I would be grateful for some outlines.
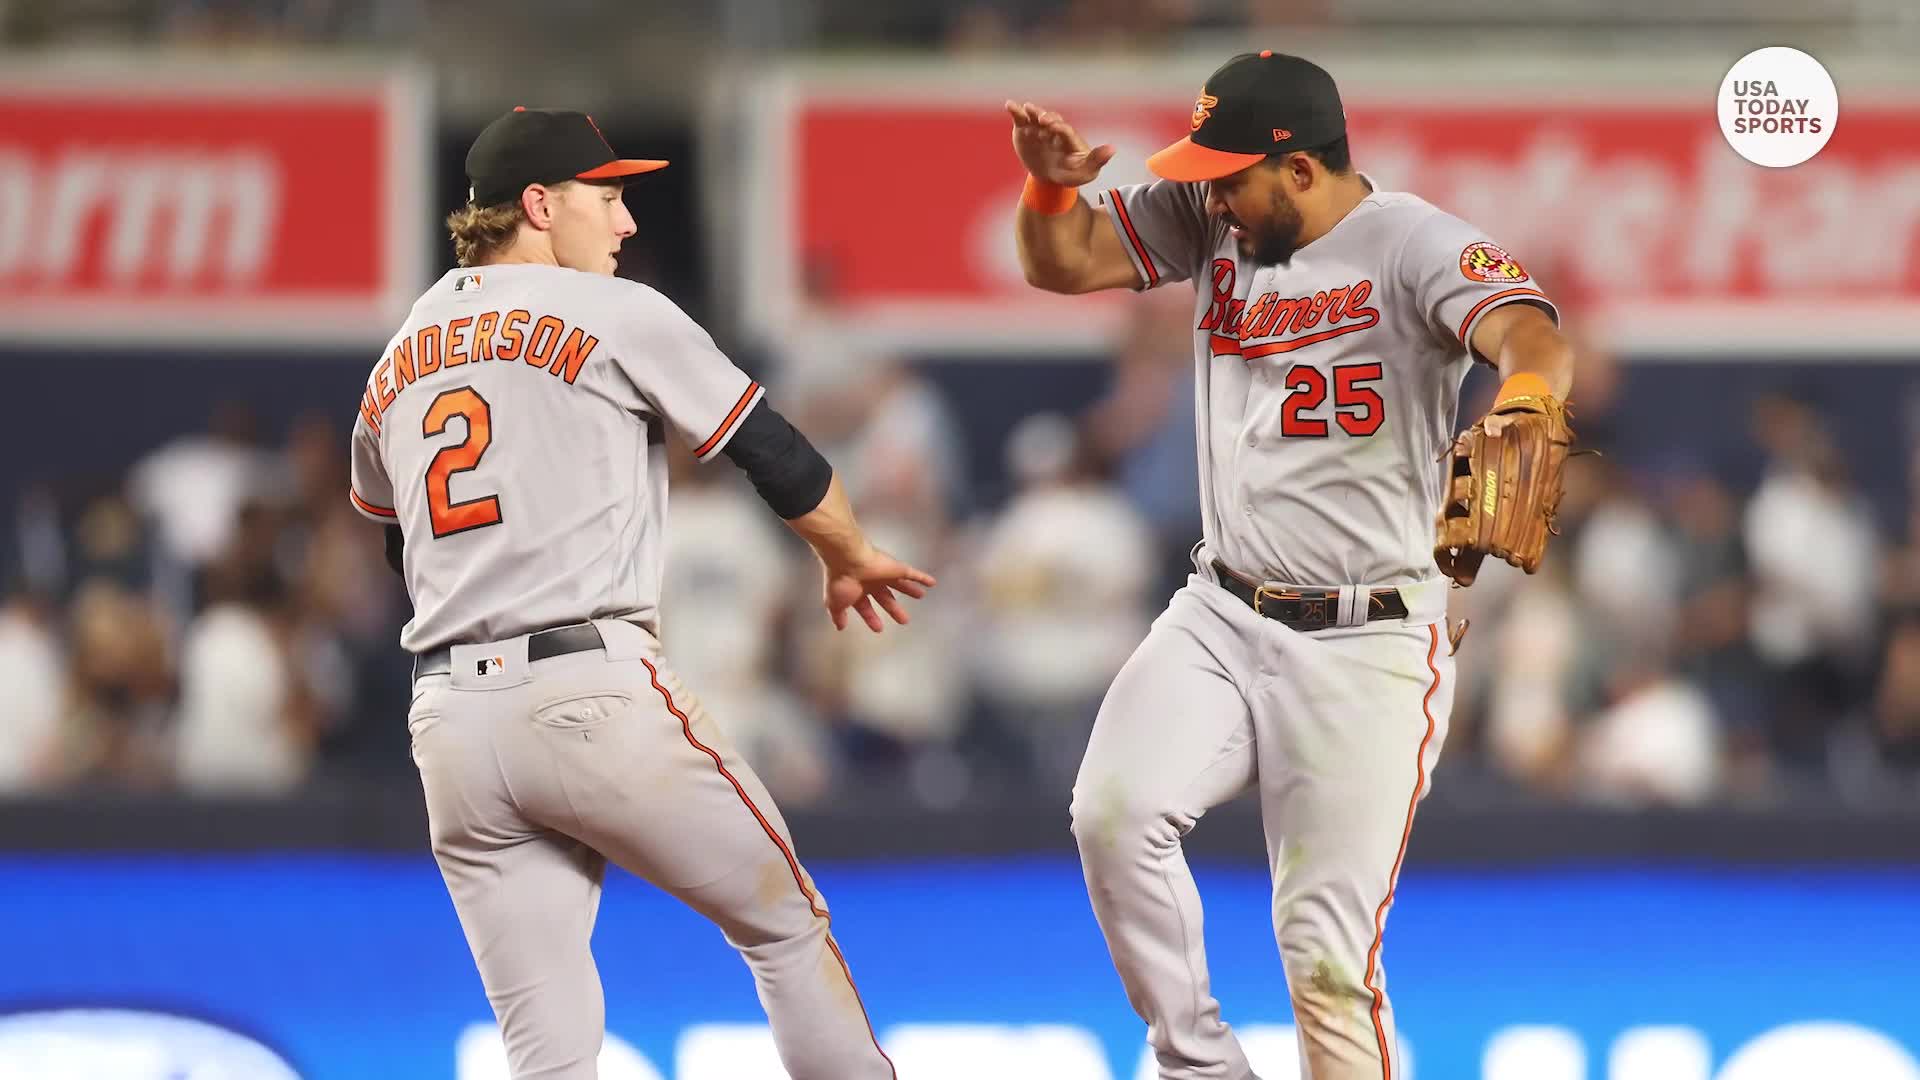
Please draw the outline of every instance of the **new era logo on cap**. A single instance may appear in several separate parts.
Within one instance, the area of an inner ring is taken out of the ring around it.
[[[476,664],[478,676],[487,676],[499,674],[504,671],[505,662],[503,657],[497,656],[478,660]]]

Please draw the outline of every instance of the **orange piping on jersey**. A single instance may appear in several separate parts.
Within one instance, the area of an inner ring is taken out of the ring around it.
[[[642,662],[649,672],[652,686],[662,697],[670,714],[680,721],[684,737],[689,744],[712,760],[718,772],[733,788],[740,799],[784,858],[796,884],[814,916],[827,921],[829,927],[826,942],[846,977],[860,1007],[876,1049],[887,1062],[891,1073],[897,1079],[897,1071],[879,1043],[844,956],[831,935],[831,919],[808,884],[792,850],[756,805],[740,783],[726,767],[720,755],[697,738],[692,731],[689,717],[676,706],[669,691],[660,683],[658,671],[652,663],[642,658]]]
[[[1239,355],[1248,360],[1292,351],[1346,334],[1369,329],[1378,324],[1378,317],[1375,313],[1365,321],[1338,326],[1301,337],[1272,342],[1245,348],[1237,338],[1219,334],[1210,335],[1210,345],[1212,356]]]
[[[352,502],[362,511],[376,516],[393,519],[397,519],[397,514],[395,510],[376,506],[361,497],[350,486],[349,493]]]
[[[1110,189],[1108,195],[1128,239],[1135,251],[1147,275],[1146,283],[1149,288],[1157,286],[1160,279],[1151,257],[1136,232],[1118,189]]]
[[[1419,746],[1415,763],[1415,780],[1398,849],[1390,872],[1387,894],[1375,911],[1375,935],[1369,952],[1363,984],[1372,994],[1373,1002],[1370,1013],[1382,1062],[1382,1080],[1393,1080],[1390,1050],[1381,1015],[1384,1003],[1384,991],[1374,986],[1378,957],[1382,946],[1385,915],[1392,902],[1398,875],[1407,849],[1415,811],[1425,780],[1425,755],[1436,732],[1436,723],[1430,708],[1430,703],[1439,686],[1440,675],[1434,662],[1440,637],[1437,625],[1429,625],[1431,642],[1426,664],[1434,678],[1421,704],[1426,720],[1426,732]]]
[[[759,387],[757,381],[750,384],[731,411],[713,434],[694,451],[695,458],[704,458],[719,444],[744,412],[748,404]]]
[[[1461,323],[1457,335],[1463,343],[1471,347],[1467,339],[1467,335],[1475,320],[1483,310],[1498,302],[1520,296],[1531,296],[1546,300],[1545,293],[1533,288],[1516,288],[1499,292],[1484,298],[1471,309]]]

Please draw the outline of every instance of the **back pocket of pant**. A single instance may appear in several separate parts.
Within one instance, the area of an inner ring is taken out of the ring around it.
[[[631,696],[615,692],[596,692],[563,698],[543,704],[534,710],[534,719],[543,725],[564,730],[585,730],[595,728],[632,708]]]

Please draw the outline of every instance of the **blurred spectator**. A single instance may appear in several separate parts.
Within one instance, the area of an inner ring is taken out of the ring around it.
[[[1153,537],[1138,512],[1118,492],[1093,482],[1086,471],[1072,424],[1058,415],[1038,414],[1023,420],[1009,439],[1006,457],[1020,491],[990,525],[975,558],[973,582],[982,612],[977,654],[979,694],[1005,730],[1021,734],[1042,780],[1055,786],[1071,782],[1100,701],[1111,679],[1149,629],[1153,607],[1149,592],[1156,570]]]
[[[1708,700],[1697,688],[1667,672],[1659,650],[1635,645],[1615,667],[1609,679],[1609,703],[1595,715],[1581,735],[1576,757],[1582,789],[1589,798],[1612,804],[1634,806],[1653,804],[1687,806],[1701,805],[1717,794],[1721,778],[1719,732]]]
[[[1144,517],[1158,546],[1156,594],[1163,599],[1179,588],[1192,569],[1188,554],[1202,530],[1197,451],[1191,289],[1167,287],[1131,299],[1124,329],[1115,344],[1112,388],[1082,416],[1083,436],[1091,467],[1113,481]]]
[[[1745,511],[1744,535],[1756,590],[1751,608],[1750,635],[1760,658],[1781,673],[1772,740],[1774,750],[1792,764],[1824,767],[1828,735],[1864,700],[1876,620],[1879,543],[1870,511],[1852,487],[1843,462],[1815,415],[1798,401],[1774,396],[1757,403],[1754,418],[1757,439],[1769,454],[1766,474]]]
[[[779,636],[794,581],[805,580],[819,588],[817,561],[799,554],[768,507],[739,481],[730,463],[698,466],[676,441],[670,444],[670,503],[665,523],[665,572],[661,601],[662,644],[670,667],[679,675],[781,803],[793,806],[816,802],[826,794],[833,777],[832,748],[816,717],[778,676]]]
[[[57,777],[57,755],[67,680],[64,658],[52,627],[49,605],[38,597],[24,593],[0,605],[0,795],[22,792],[50,785]]]
[[[1589,618],[1606,621],[1601,630],[1609,639],[1633,641],[1645,649],[1664,650],[1673,627],[1679,570],[1676,555],[1665,529],[1640,493],[1645,484],[1605,457],[1584,457],[1571,462],[1571,468],[1592,474],[1581,479],[1598,487],[1598,498],[1560,553],[1569,560],[1580,605]]]
[[[198,570],[227,547],[243,501],[273,490],[276,479],[275,457],[259,446],[257,419],[246,405],[230,401],[216,404],[208,432],[181,436],[152,452],[134,465],[128,486],[134,507],[155,527],[161,557],[154,585],[159,603],[177,621],[186,619],[200,602],[196,596]]]
[[[180,786],[195,793],[267,793],[290,790],[302,780],[310,765],[316,725],[312,700],[298,671],[298,615],[292,596],[270,556],[275,522],[266,510],[251,505],[242,511],[231,547],[208,571],[208,606],[188,628],[183,645],[175,764]]]
[[[140,595],[104,578],[84,581],[74,595],[69,616],[72,656],[69,687],[54,775],[66,783],[141,788],[163,787],[171,779],[170,752],[174,661],[164,617]]]

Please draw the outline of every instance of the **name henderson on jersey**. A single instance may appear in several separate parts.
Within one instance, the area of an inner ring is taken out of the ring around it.
[[[494,362],[523,362],[528,368],[542,369],[572,386],[600,339],[549,314],[535,319],[527,309],[514,309],[508,312],[488,311],[421,327],[415,334],[400,339],[373,372],[359,408],[370,429],[378,434],[381,418],[410,383],[471,363]]]

